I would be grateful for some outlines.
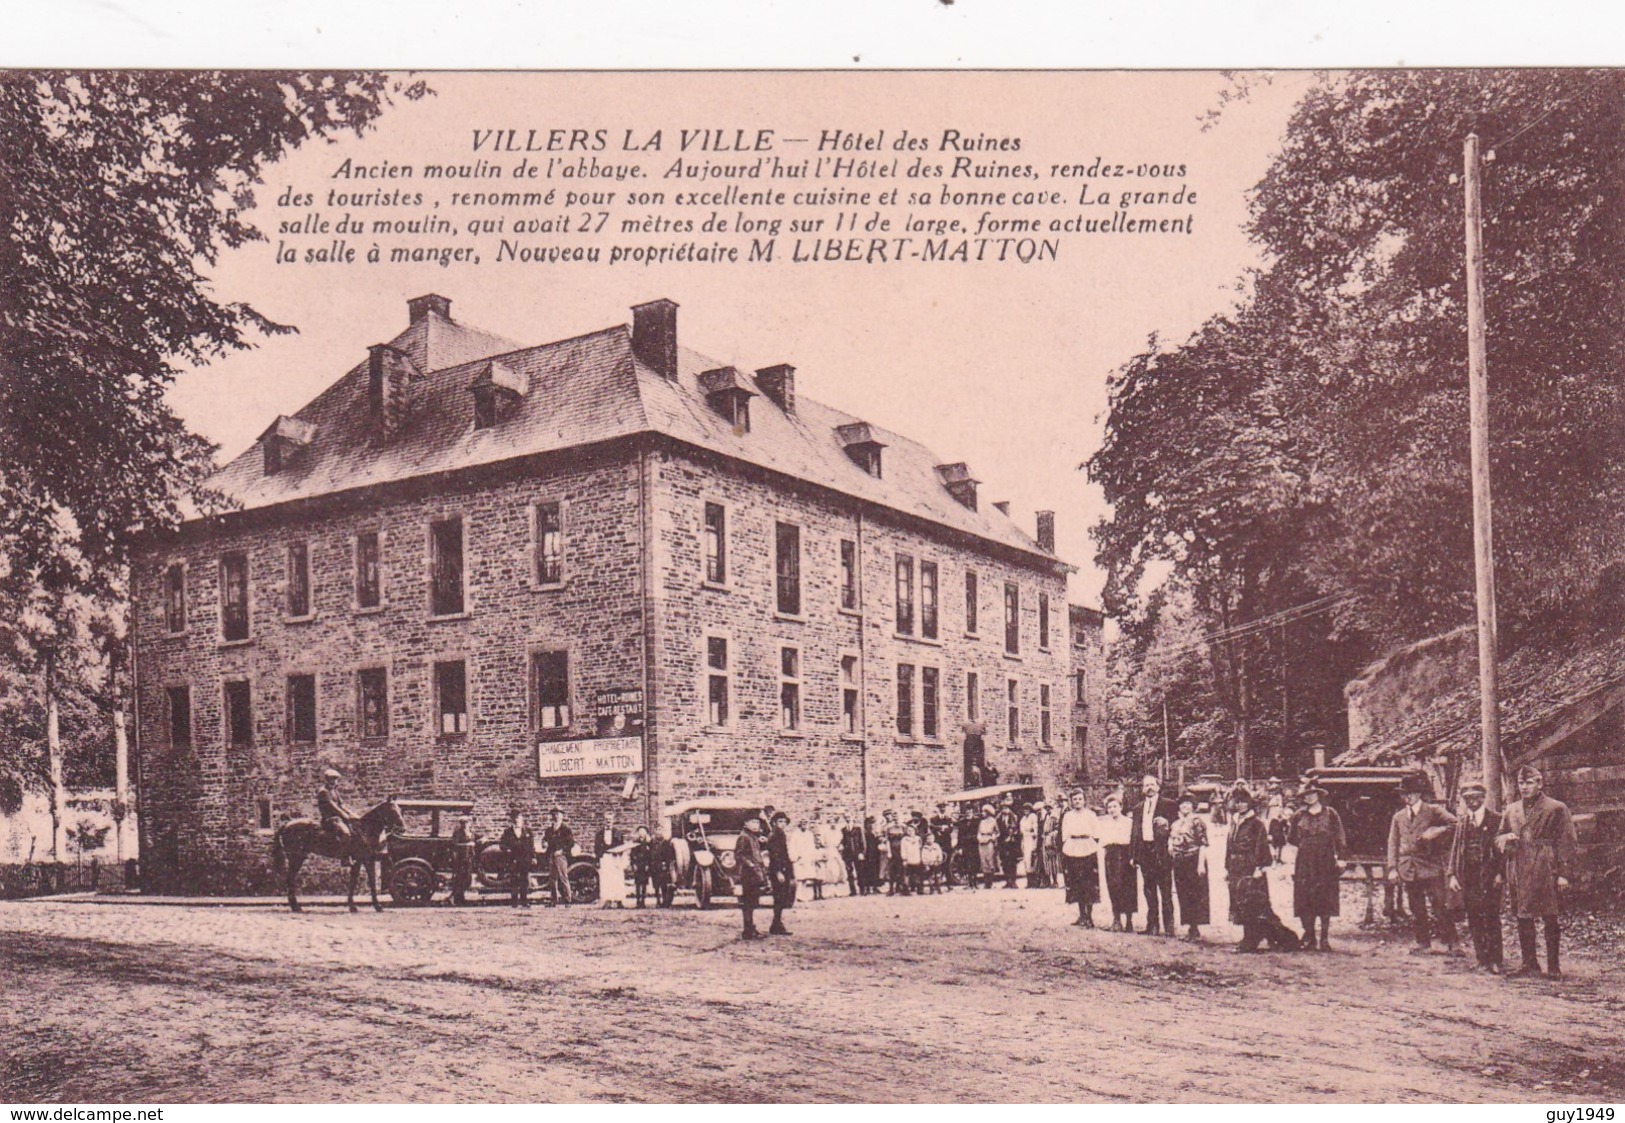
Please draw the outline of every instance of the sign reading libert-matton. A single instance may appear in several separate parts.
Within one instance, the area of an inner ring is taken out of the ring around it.
[[[538,765],[540,778],[544,780],[576,776],[633,773],[642,771],[644,766],[642,737],[625,737],[596,738],[538,743]]]

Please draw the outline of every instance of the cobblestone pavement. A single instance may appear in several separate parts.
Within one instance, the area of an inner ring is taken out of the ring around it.
[[[1233,955],[1226,926],[1211,927],[1207,944],[1076,928],[1058,890],[998,890],[916,898],[842,898],[797,905],[788,938],[741,944],[736,911],[436,908],[353,914],[325,905],[298,917],[276,908],[35,901],[0,904],[1,1099],[16,1101],[910,1101],[1487,1101],[1618,1100],[1625,1089],[1620,1047],[1625,971],[1616,961],[1575,956],[1565,980],[1514,983],[1470,972],[1463,960],[1410,956],[1402,933],[1360,934],[1347,906],[1330,954]]]

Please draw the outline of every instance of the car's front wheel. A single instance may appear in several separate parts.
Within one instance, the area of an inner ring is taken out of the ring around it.
[[[701,867],[695,871],[695,891],[697,906],[701,911],[710,908],[713,890],[711,870]]]

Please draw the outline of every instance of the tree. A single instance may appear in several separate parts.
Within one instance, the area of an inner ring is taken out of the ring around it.
[[[303,141],[365,130],[397,93],[419,97],[422,85],[404,87],[381,74],[103,71],[97,72],[12,72],[0,76],[0,426],[0,543],[17,571],[35,574],[50,589],[104,593],[126,557],[133,535],[177,523],[182,497],[195,492],[212,466],[213,447],[175,416],[163,398],[181,363],[196,365],[250,343],[251,334],[287,331],[243,303],[221,303],[210,293],[207,272],[220,251],[263,237],[245,218],[263,167]]]
[[[201,483],[212,469],[214,448],[171,412],[164,395],[179,369],[250,345],[255,334],[289,331],[244,304],[215,300],[207,273],[220,252],[263,237],[246,219],[263,167],[304,142],[367,129],[396,96],[420,98],[427,90],[373,73],[121,72],[16,72],[0,73],[0,806],[18,805],[25,789],[51,787],[53,771],[74,770],[77,751],[107,740],[90,718],[114,713],[116,681],[126,560],[136,536],[176,525],[188,495],[207,509]],[[55,759],[46,747],[54,717],[71,749]]]
[[[1107,611],[1136,622],[1128,635],[1143,646],[1158,621],[1147,587],[1168,579],[1188,591],[1190,610],[1210,633],[1243,637],[1212,643],[1214,691],[1230,713],[1242,758],[1259,736],[1292,753],[1343,740],[1341,684],[1371,654],[1471,620],[1473,580],[1469,486],[1461,190],[1452,184],[1466,133],[1476,128],[1497,152],[1485,193],[1496,540],[1503,634],[1511,641],[1585,625],[1622,626],[1620,597],[1602,596],[1625,567],[1625,383],[1625,301],[1619,287],[1625,267],[1625,74],[1618,72],[1383,72],[1325,76],[1297,107],[1279,154],[1254,192],[1251,234],[1266,253],[1266,267],[1245,279],[1242,304],[1172,349],[1155,340],[1114,377],[1105,444],[1085,466],[1114,507],[1094,531],[1107,576]],[[1269,629],[1292,606],[1349,595],[1311,618]],[[1280,725],[1273,735],[1261,694],[1280,695]]]
[[[104,846],[112,827],[97,824],[94,820],[83,818],[69,832],[68,837],[70,844],[79,858],[81,863],[85,854],[99,850]]]

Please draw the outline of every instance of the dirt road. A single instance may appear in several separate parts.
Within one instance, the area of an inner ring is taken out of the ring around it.
[[[742,945],[734,912],[431,908],[351,915],[329,907],[298,916],[267,908],[120,905],[36,901],[0,905],[0,1040],[0,1099],[15,1101],[910,1101],[1438,1101],[1603,1102],[1625,1095],[1625,1062],[1620,1057],[1625,968],[1575,957],[1566,980],[1514,983],[1468,972],[1464,961],[1407,955],[1404,940],[1360,935],[1343,923],[1332,954],[1233,955],[1217,927],[1210,945],[1073,928],[1059,891],[995,891],[909,899],[835,899],[796,907],[792,937]]]

